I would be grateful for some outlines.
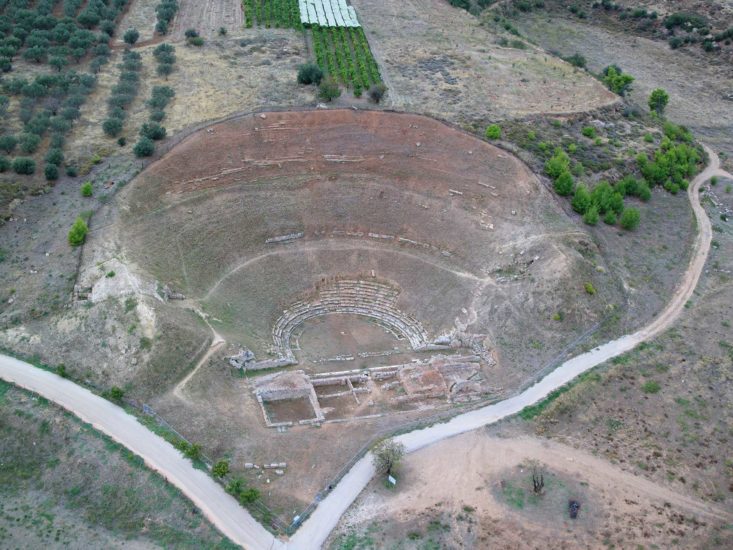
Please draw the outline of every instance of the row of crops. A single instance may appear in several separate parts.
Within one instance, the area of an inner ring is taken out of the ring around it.
[[[246,27],[250,28],[255,26],[259,26],[269,28],[291,28],[302,29],[298,0],[243,0],[243,4]]]
[[[364,31],[361,27],[328,27],[312,26],[313,46],[316,62],[323,71],[329,74],[346,86],[352,88],[355,95],[359,96],[373,84],[381,82],[378,66],[370,50]]]
[[[356,15],[351,7],[346,5],[342,0],[243,0],[246,27],[288,28],[301,29],[306,28],[301,22],[303,15],[302,8],[318,4],[318,14],[326,14],[325,19],[332,22],[336,25],[307,24],[311,34],[315,60],[319,67],[342,84],[352,89],[357,96],[374,84],[381,82],[378,66],[373,56],[363,30],[360,26],[341,26],[336,23],[344,21],[342,16],[335,18],[333,9],[348,15],[350,24],[356,21]]]
[[[22,56],[25,60],[36,63],[47,62],[60,71],[65,66],[73,62],[78,62],[95,48],[106,49],[108,41],[115,32],[117,22],[128,0],[89,0],[85,3],[80,0],[63,0],[59,16],[54,15],[58,0],[0,0],[0,67],[6,72],[12,69],[12,63],[17,56]]]

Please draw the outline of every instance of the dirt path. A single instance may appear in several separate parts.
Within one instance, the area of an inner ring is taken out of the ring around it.
[[[409,488],[390,495],[386,500],[383,495],[365,494],[359,498],[358,505],[350,509],[344,518],[347,524],[364,525],[405,515],[409,516],[438,502],[450,501],[470,505],[495,517],[506,516],[505,506],[486,495],[486,491],[477,491],[477,487],[495,484],[509,470],[533,460],[541,462],[546,469],[586,483],[612,500],[615,511],[619,512],[631,500],[637,507],[640,500],[656,504],[669,503],[675,508],[713,521],[730,522],[733,516],[731,512],[674,491],[621,469],[606,460],[557,442],[533,437],[501,438],[487,436],[483,431],[473,431],[439,443],[410,455],[402,466],[404,477],[409,479]]]
[[[39,394],[75,414],[143,458],[148,466],[162,474],[198,506],[210,521],[233,541],[248,548],[275,548],[283,545],[258,523],[229,495],[205,473],[195,469],[173,446],[151,432],[121,408],[81,387],[56,375],[10,357],[0,355],[0,377],[19,386]],[[408,433],[397,438],[411,452],[442,440],[492,423],[517,413],[589,369],[627,351],[658,334],[672,324],[693,292],[705,263],[711,240],[711,224],[699,202],[698,192],[701,185],[713,175],[733,177],[719,168],[719,158],[706,147],[710,160],[709,166],[695,178],[688,191],[699,230],[689,267],[667,307],[651,324],[637,332],[623,337],[569,360],[536,384],[513,398],[455,417],[451,421]],[[375,474],[370,455],[368,454],[355,464],[293,537],[287,547],[301,549],[320,548],[343,514]]]
[[[74,414],[142,458],[147,466],[158,472],[168,481],[180,489],[222,533],[235,542],[247,548],[260,549],[280,548],[282,544],[267,531],[205,472],[198,470],[173,446],[141,424],[122,408],[78,385],[55,374],[7,356],[0,356],[0,375],[3,379],[42,396]]]
[[[564,385],[582,373],[612,358],[631,350],[642,342],[652,338],[672,325],[692,295],[703,269],[710,247],[712,234],[711,223],[699,201],[699,190],[702,184],[714,175],[732,177],[720,169],[720,160],[713,151],[704,146],[710,160],[709,164],[693,181],[687,191],[697,221],[698,233],[694,243],[690,264],[668,305],[652,323],[633,334],[624,336],[571,359],[566,362],[537,383],[515,397],[456,417],[445,423],[407,433],[394,438],[405,445],[407,452],[412,452],[441,440],[491,424],[519,412],[525,407],[538,402],[555,389]],[[320,548],[341,517],[375,474],[371,454],[367,454],[354,465],[330,494],[324,499],[291,540],[294,548]]]
[[[223,346],[226,344],[225,339],[214,329],[200,310],[194,308],[194,310],[208,326],[212,333],[212,341],[208,349],[194,368],[188,375],[177,384],[172,393],[179,399],[186,400],[182,393],[182,390],[203,365],[207,363],[211,356]]]

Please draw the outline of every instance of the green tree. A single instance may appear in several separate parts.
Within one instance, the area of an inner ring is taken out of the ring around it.
[[[393,469],[397,466],[403,457],[405,452],[404,445],[391,439],[387,439],[380,442],[372,449],[373,461],[375,468],[379,474],[391,474]]]
[[[559,175],[555,181],[554,184],[555,191],[562,196],[568,196],[572,194],[574,189],[574,181],[572,176],[569,171],[565,171]]]
[[[12,167],[15,173],[23,175],[29,175],[34,173],[36,168],[35,160],[27,157],[16,157],[12,163]]]
[[[200,444],[190,444],[186,449],[183,454],[188,458],[192,460],[197,460],[201,458],[202,448]]]
[[[663,113],[669,101],[669,95],[664,89],[658,88],[651,92],[648,101],[649,109],[657,113],[660,117]]]
[[[57,165],[49,163],[47,163],[44,168],[44,174],[45,178],[49,181],[54,181],[58,179],[59,175],[59,169]]]
[[[84,197],[91,197],[93,194],[93,187],[91,182],[89,181],[83,183],[80,189],[81,195]]]
[[[318,94],[319,98],[325,101],[331,101],[337,98],[341,95],[341,91],[338,84],[332,77],[329,76],[324,78],[321,82],[319,86],[319,92]]]
[[[158,124],[154,122],[148,122],[144,123],[140,131],[140,135],[148,138],[152,140],[159,140],[165,138],[166,134],[166,129]]]
[[[229,462],[226,460],[220,460],[212,467],[212,474],[217,478],[222,478],[228,474],[229,470]]]
[[[485,133],[485,138],[492,140],[496,140],[501,138],[501,127],[497,124],[491,124],[486,128]]]
[[[49,65],[55,68],[60,72],[68,63],[68,59],[64,56],[53,56],[48,61]]]
[[[59,167],[63,162],[64,158],[63,151],[59,148],[50,148],[47,152],[44,160],[48,163],[53,164]]]
[[[85,221],[79,216],[75,221],[70,230],[68,234],[68,241],[71,246],[78,246],[84,243],[86,236],[88,232],[88,227]]]
[[[590,206],[587,210],[583,216],[583,220],[586,224],[594,226],[598,223],[599,219],[599,215],[598,210],[595,206]]]
[[[617,66],[612,65],[605,68],[603,72],[603,81],[611,91],[621,96],[625,96],[631,89],[631,85],[635,79],[630,75],[625,73]]]
[[[152,156],[155,150],[155,146],[153,141],[147,137],[141,137],[138,141],[133,148],[133,153],[138,157],[147,157]]]
[[[116,386],[114,386],[105,392],[104,396],[113,401],[117,402],[121,402],[124,395],[124,390]]]
[[[309,85],[312,84],[319,85],[324,77],[323,71],[321,69],[316,63],[307,63],[299,66],[297,76],[297,80],[299,84]]]
[[[580,214],[585,214],[590,207],[592,202],[590,194],[587,187],[583,184],[579,184],[576,188],[571,204],[573,209]]]
[[[138,40],[140,35],[138,30],[134,28],[130,28],[124,33],[123,38],[124,42],[130,45],[135,44]]]
[[[13,135],[4,135],[0,137],[0,151],[10,154],[16,147],[18,142],[17,138]]]
[[[371,101],[377,104],[379,104],[387,91],[387,87],[382,83],[380,82],[371,86],[368,91],[368,95]]]
[[[604,217],[604,223],[605,223],[609,225],[615,225],[617,221],[617,216],[615,212],[613,211],[608,211]]]
[[[102,123],[103,132],[110,137],[115,137],[122,131],[123,127],[123,121],[118,118],[108,118]]]
[[[630,231],[636,229],[640,222],[640,215],[639,211],[635,208],[630,207],[625,209],[621,215],[619,221],[621,226],[625,229]]]
[[[570,164],[570,160],[567,154],[560,147],[556,148],[553,156],[545,162],[545,172],[554,180],[564,173],[569,171]]]

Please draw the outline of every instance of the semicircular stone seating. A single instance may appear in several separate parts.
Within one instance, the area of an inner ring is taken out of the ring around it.
[[[415,351],[425,348],[428,344],[427,332],[418,320],[397,308],[396,303],[399,290],[389,285],[379,282],[363,280],[338,280],[320,288],[314,300],[296,302],[286,309],[273,326],[273,338],[275,346],[282,358],[293,362],[297,362],[290,343],[291,337],[296,327],[308,320],[318,316],[337,313],[358,315],[371,318],[405,337]]]

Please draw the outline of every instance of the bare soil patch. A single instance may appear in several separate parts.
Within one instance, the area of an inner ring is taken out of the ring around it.
[[[482,26],[479,19],[441,0],[392,2],[385,0],[364,2],[360,0],[354,3],[385,82],[389,88],[388,104],[397,109],[425,113],[461,123],[477,119],[502,118],[538,113],[560,113],[592,110],[615,102],[616,98],[597,81],[562,61],[525,43],[523,49],[497,46],[499,36]]]
[[[430,334],[438,335],[455,329],[489,335],[506,361],[535,365],[602,316],[604,303],[618,301],[617,289],[599,257],[588,263],[576,247],[584,232],[567,223],[545,191],[527,169],[508,154],[434,120],[414,115],[348,111],[314,111],[297,113],[271,113],[236,119],[197,132],[149,169],[123,193],[127,208],[122,221],[128,258],[157,279],[200,301],[220,332],[232,342],[242,343],[261,355],[269,349],[272,326],[284,308],[313,292],[314,285],[336,275],[377,276],[396,283],[400,289],[398,306],[422,322]],[[548,331],[546,321],[575,296],[569,323],[557,323]],[[528,331],[553,344],[523,346],[503,345]],[[575,281],[590,280],[600,292],[591,298]],[[303,233],[290,244],[268,244],[268,239]]]
[[[347,513],[330,539],[331,548],[389,547],[399,541],[407,548],[442,547],[483,548],[490,546],[513,548],[543,548],[548,544],[576,547],[597,547],[611,544],[629,548],[636,544],[665,546],[688,543],[704,546],[703,541],[725,540],[727,512],[670,491],[661,490],[587,453],[562,445],[531,438],[491,438],[482,430],[453,438],[409,455],[401,467],[397,489],[386,489],[383,480],[374,480]],[[538,497],[532,492],[530,463],[537,460],[545,477],[544,493]],[[569,519],[568,502],[571,498],[581,503],[578,519]]]
[[[179,9],[169,32],[171,39],[179,41],[185,39],[185,30],[194,28],[203,38],[208,39],[219,35],[219,29],[224,28],[228,34],[241,35],[243,31],[244,19],[242,4],[241,0],[207,0],[203,2],[199,0],[182,0],[179,4]]]

